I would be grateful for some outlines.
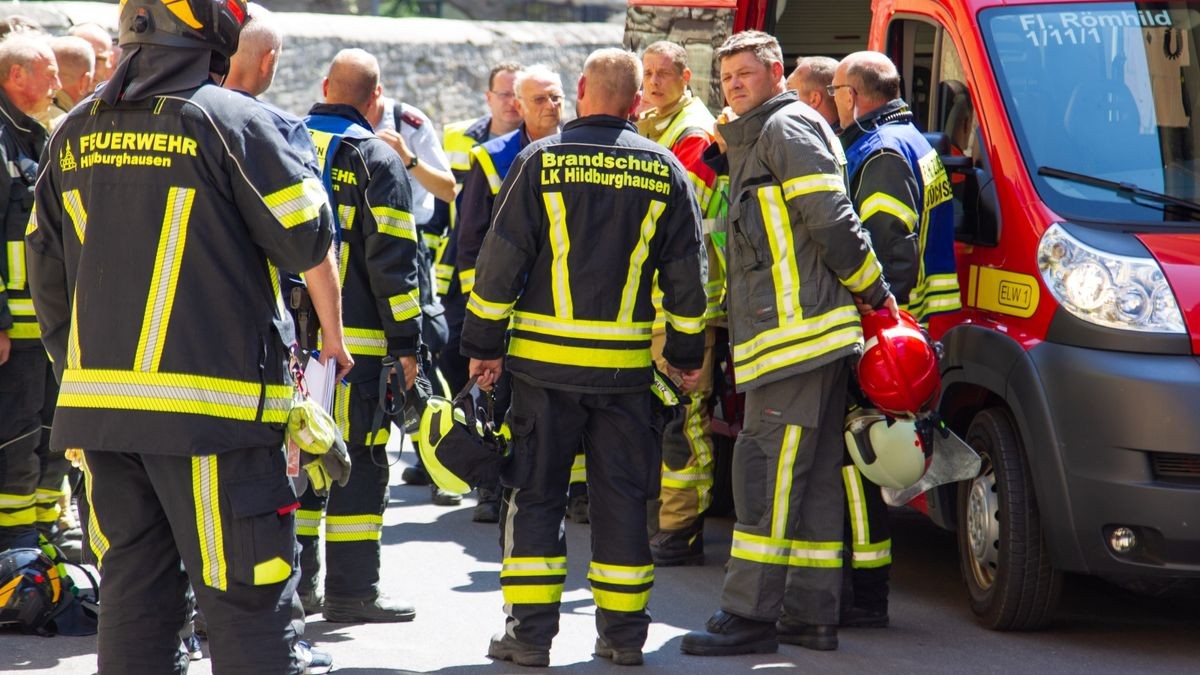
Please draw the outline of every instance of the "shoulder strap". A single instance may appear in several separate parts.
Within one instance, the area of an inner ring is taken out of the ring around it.
[[[321,172],[321,180],[331,200],[334,193],[332,183],[332,168],[333,160],[342,140],[346,138],[363,139],[373,137],[371,131],[348,119],[334,115],[312,114],[303,119],[317,151],[317,159]],[[340,242],[342,229],[337,208],[331,208],[338,240]]]

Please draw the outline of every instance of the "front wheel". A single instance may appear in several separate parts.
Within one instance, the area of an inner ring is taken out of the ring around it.
[[[1040,522],[1040,516],[1029,471],[1011,413],[1001,408],[991,408],[978,413],[969,427],[966,440],[982,458],[981,474],[973,480],[960,483],[958,489],[958,544],[960,564],[972,609],[981,623],[993,630],[1032,630],[1044,627],[1052,617],[1060,595],[1062,575],[1052,567]]]

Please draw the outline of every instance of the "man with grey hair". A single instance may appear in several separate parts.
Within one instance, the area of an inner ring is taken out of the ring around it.
[[[839,62],[833,58],[822,56],[797,57],[794,71],[787,77],[786,84],[787,89],[796,91],[800,100],[818,112],[835,131],[839,129],[838,112],[833,99],[826,90],[833,80]]]
[[[34,117],[49,131],[53,131],[58,121],[77,103],[89,94],[93,88],[95,56],[91,46],[83,39],[72,36],[62,36],[50,40],[50,46],[54,52],[59,71],[60,88],[53,98],[52,103],[46,110]]]
[[[592,561],[588,573],[596,606],[597,655],[623,665],[639,665],[650,619],[646,608],[654,576],[646,525],[646,502],[658,490],[660,454],[651,422],[651,386],[655,372],[650,354],[651,288],[657,274],[668,319],[665,354],[673,372],[688,389],[696,385],[704,349],[704,254],[700,242],[699,210],[687,175],[669,150],[638,135],[629,119],[640,100],[641,65],[636,55],[619,49],[600,49],[589,56],[577,88],[579,118],[565,125],[562,133],[532,143],[516,157],[499,192],[495,215],[479,258],[477,282],[470,297],[462,341],[464,355],[471,358],[470,372],[485,390],[494,385],[504,365],[512,372],[512,458],[502,471],[501,583],[507,620],[505,631],[493,637],[487,655],[527,666],[548,666],[551,641],[558,631],[560,602],[567,569],[563,523],[572,464],[585,435],[592,510]]]
[[[731,348],[738,388],[746,392],[744,428],[735,443],[733,476],[737,520],[719,608],[703,630],[686,634],[681,644],[682,651],[700,656],[775,652],[781,640],[814,649],[836,649],[842,561],[842,421],[851,360],[861,353],[863,342],[860,313],[883,307],[896,311],[879,263],[846,195],[841,147],[826,121],[784,87],[782,55],[777,39],[759,31],[735,33],[717,50],[723,91],[729,104],[717,127],[727,143],[731,184],[728,314]]]
[[[49,453],[49,435],[42,430],[53,416],[56,386],[44,348],[28,285],[24,235],[33,202],[33,188],[47,132],[32,116],[45,112],[59,86],[55,56],[44,36],[15,32],[0,42],[0,165],[8,167],[9,183],[0,192],[0,212],[6,253],[0,257],[0,380],[6,384],[0,388],[0,450],[5,458],[0,467],[0,550],[38,546],[38,527],[50,528],[58,518],[58,500],[65,466],[61,453]],[[42,481],[43,475],[51,480],[57,475],[58,487]]]
[[[95,54],[95,67],[93,88],[108,80],[117,63],[119,48],[115,46],[112,36],[103,27],[96,23],[89,22],[72,26],[68,31],[68,35],[82,38],[90,44]]]

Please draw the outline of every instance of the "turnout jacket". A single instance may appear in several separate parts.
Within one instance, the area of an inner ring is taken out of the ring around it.
[[[28,275],[24,241],[24,234],[34,202],[33,189],[37,174],[39,158],[47,138],[45,130],[31,117],[17,109],[0,89],[0,160],[7,169],[8,182],[0,191],[0,226],[3,232],[4,250],[0,255],[0,331],[6,331],[14,349],[41,349],[40,333],[28,284]]]
[[[898,302],[924,325],[935,314],[957,311],[961,307],[958,279],[955,269],[952,192],[945,168],[937,154],[913,123],[913,115],[904,100],[896,99],[857,120],[840,136],[847,155],[851,194],[860,219],[871,235],[873,247],[879,257],[887,280]]]
[[[470,150],[470,170],[464,180],[459,199],[456,260],[461,288],[465,295],[469,295],[475,283],[476,265],[481,246],[490,226],[496,197],[516,157],[530,142],[523,122],[516,130],[476,146]]]
[[[859,295],[874,308],[883,304],[889,292],[879,263],[846,195],[841,146],[826,122],[814,110],[799,101],[795,92],[784,92],[720,128],[728,144],[731,190],[728,225],[729,289],[727,303],[731,347],[738,386],[749,390],[862,351],[861,323],[851,293]]]
[[[470,168],[470,153],[472,148],[487,140],[490,132],[491,116],[487,115],[476,119],[457,122],[446,125],[443,132],[443,148],[460,190],[454,203],[448,203],[438,200],[435,204],[435,221],[446,223],[446,230],[440,234],[441,240],[437,247],[431,246],[434,257],[434,274],[437,291],[443,297],[448,323],[455,326],[461,326],[465,297],[456,274],[457,260],[457,238],[456,231],[463,184]]]
[[[354,383],[378,379],[383,356],[415,355],[420,337],[421,304],[419,291],[417,230],[410,208],[410,179],[399,157],[385,142],[374,136],[367,121],[350,105],[314,104],[306,120],[325,174],[331,179],[331,200],[340,230],[338,252],[345,342],[356,363],[347,380]],[[345,130],[335,151],[329,152],[336,127]]]
[[[310,269],[325,257],[333,237],[331,215],[322,185],[275,129],[272,119],[254,101],[208,82],[196,88],[111,105],[97,98],[86,100],[64,119],[47,145],[36,187],[36,207],[27,232],[31,284],[45,344],[62,383],[51,441],[53,447],[180,455],[205,455],[232,449],[279,444],[293,394],[280,326],[288,325],[275,266],[292,273]]]
[[[477,282],[469,298],[462,338],[462,353],[471,358],[492,359],[504,355],[505,335],[511,324],[506,367],[524,381],[549,388],[586,392],[644,392],[652,377],[650,346],[654,310],[650,298],[652,280],[657,271],[667,323],[664,355],[671,364],[684,369],[700,368],[704,355],[705,257],[700,243],[699,210],[684,171],[668,150],[638,135],[634,126],[622,118],[596,114],[572,121],[558,134],[532,143],[518,155],[498,195],[494,217],[479,258]]]

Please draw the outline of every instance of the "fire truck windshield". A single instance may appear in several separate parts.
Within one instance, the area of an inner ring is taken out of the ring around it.
[[[979,16],[985,41],[1024,159],[1041,197],[1061,216],[1101,220],[1189,220],[1194,216],[1163,200],[1132,200],[1126,195],[1101,185],[1036,170],[1047,166],[1113,183],[1126,183],[1182,200],[1195,201],[1200,197],[1200,58],[1196,43],[1200,36],[1200,5],[1183,2],[1158,3],[1102,2],[1084,4],[1028,5],[987,10]]]

